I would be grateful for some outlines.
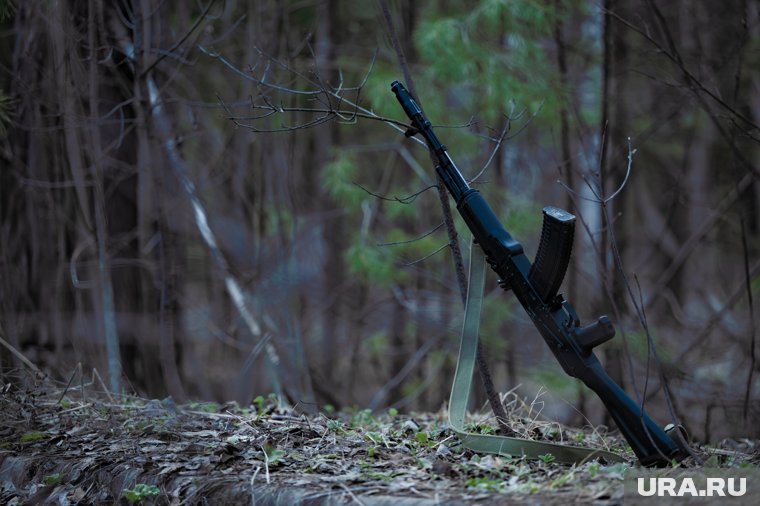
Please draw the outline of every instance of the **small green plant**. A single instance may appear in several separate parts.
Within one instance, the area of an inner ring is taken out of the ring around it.
[[[432,462],[428,459],[424,457],[420,457],[415,455],[411,457],[413,457],[416,466],[422,469],[431,469],[432,467]]]
[[[490,491],[496,491],[503,485],[503,481],[499,479],[495,479],[486,477],[473,477],[468,479],[467,479],[465,483],[468,488],[472,488],[483,489]]]
[[[365,470],[364,474],[370,479],[380,480],[386,482],[393,480],[392,476],[385,472]]]
[[[219,404],[212,402],[192,402],[188,405],[190,409],[207,413],[214,413],[218,412],[219,408]]]
[[[266,444],[263,449],[265,453],[267,462],[269,467],[274,467],[280,464],[282,460],[285,455],[284,451],[279,449],[272,445]]]
[[[45,486],[51,486],[56,485],[61,483],[63,479],[63,475],[60,473],[56,473],[54,474],[43,476],[42,483]]]
[[[481,434],[496,434],[497,430],[498,429],[494,426],[489,424],[483,423],[478,425],[478,429]]]
[[[530,494],[533,494],[538,493],[542,491],[542,487],[540,483],[534,482],[533,480],[529,480],[528,482],[523,485],[523,487],[524,491]]]
[[[124,489],[122,492],[122,496],[133,503],[140,503],[143,499],[156,496],[160,493],[160,489],[156,486],[142,483],[138,483],[131,489]]]
[[[146,400],[136,397],[131,396],[123,391],[121,399],[121,403],[120,403],[122,407],[143,407],[146,405]],[[152,401],[147,401],[148,402]]]
[[[352,414],[351,419],[351,426],[354,427],[366,426],[373,425],[375,422],[371,409],[361,409]]]
[[[34,431],[24,433],[20,438],[19,441],[23,443],[29,442],[33,442],[43,440],[48,438],[50,436],[46,432]]]
[[[539,457],[545,464],[549,464],[555,461],[556,457],[552,454],[548,453],[540,456]]]
[[[569,483],[574,479],[575,475],[575,470],[570,470],[563,473],[559,476],[551,481],[546,488],[558,488],[563,486]]]
[[[271,392],[265,396],[263,395],[257,395],[252,401],[253,406],[254,404],[256,410],[259,415],[268,414],[275,411],[279,411],[281,408],[281,400],[276,393]]]
[[[576,443],[582,443],[585,438],[585,434],[582,432],[577,432],[573,437],[573,438]]]
[[[261,395],[257,395],[253,400],[253,405],[254,403],[256,413],[260,416],[269,414],[277,408],[278,402],[276,394],[270,393],[265,397]]]

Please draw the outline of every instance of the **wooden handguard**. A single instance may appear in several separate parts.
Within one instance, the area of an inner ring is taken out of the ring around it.
[[[573,244],[575,220],[575,215],[556,207],[548,206],[543,209],[543,225],[538,249],[528,277],[544,303],[549,303],[556,294],[564,278],[568,266]]]

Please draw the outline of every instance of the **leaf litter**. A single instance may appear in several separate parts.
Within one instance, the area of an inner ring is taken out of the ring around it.
[[[171,398],[153,401],[125,395],[118,400],[83,389],[62,389],[48,380],[39,380],[28,386],[18,386],[29,382],[7,383],[0,392],[0,504],[98,504],[102,503],[171,505],[186,504],[252,504],[256,505],[343,504],[410,506],[453,504],[497,505],[507,502],[551,504],[578,502],[604,505],[621,503],[624,471],[637,464],[622,438],[594,430],[581,430],[514,416],[509,424],[516,430],[535,439],[567,442],[623,452],[630,462],[610,465],[597,461],[571,466],[554,463],[551,456],[535,460],[476,454],[463,448],[448,426],[444,412],[403,415],[394,410],[378,415],[362,409],[307,415],[273,397],[257,398],[250,406],[204,403],[175,404]],[[760,442],[753,440],[727,440],[718,448],[699,450],[717,466],[757,466],[760,462]],[[496,426],[481,421],[470,424],[472,430],[491,434]]]

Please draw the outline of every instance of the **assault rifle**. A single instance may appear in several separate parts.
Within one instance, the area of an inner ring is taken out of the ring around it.
[[[489,266],[499,275],[499,284],[505,290],[512,290],[566,373],[581,380],[598,395],[643,466],[659,466],[684,458],[685,452],[608,375],[592,350],[613,337],[616,331],[607,316],[601,316],[594,322],[581,327],[579,318],[570,303],[557,293],[568,265],[573,241],[575,216],[557,207],[544,207],[543,212],[543,226],[535,260],[532,264],[526,256],[521,245],[503,226],[479,191],[470,187],[433,131],[431,124],[410,94],[400,82],[393,81],[391,88],[413,125],[405,134],[408,138],[420,133],[437,161],[436,171],[455,201],[459,212],[473,235],[473,239],[482,248]]]

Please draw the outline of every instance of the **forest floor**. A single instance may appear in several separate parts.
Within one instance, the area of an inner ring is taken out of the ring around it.
[[[580,502],[599,505],[620,504],[623,493],[623,473],[637,464],[629,452],[628,463],[608,465],[597,461],[571,466],[553,463],[551,456],[536,461],[480,455],[461,448],[455,435],[448,429],[444,413],[403,415],[392,411],[378,415],[365,410],[307,415],[280,404],[274,396],[256,398],[251,405],[194,403],[178,406],[171,399],[147,400],[129,396],[117,400],[86,385],[66,388],[42,379],[25,388],[9,382],[0,390],[0,504],[251,504],[255,505],[338,504],[413,506],[440,504],[564,504]],[[515,420],[513,428],[530,433],[535,439],[564,440],[575,444],[626,452],[621,438],[529,420]],[[696,448],[709,465],[756,468],[760,463],[760,441],[727,441],[714,448]],[[490,432],[495,429],[486,423],[472,423],[473,431]]]

